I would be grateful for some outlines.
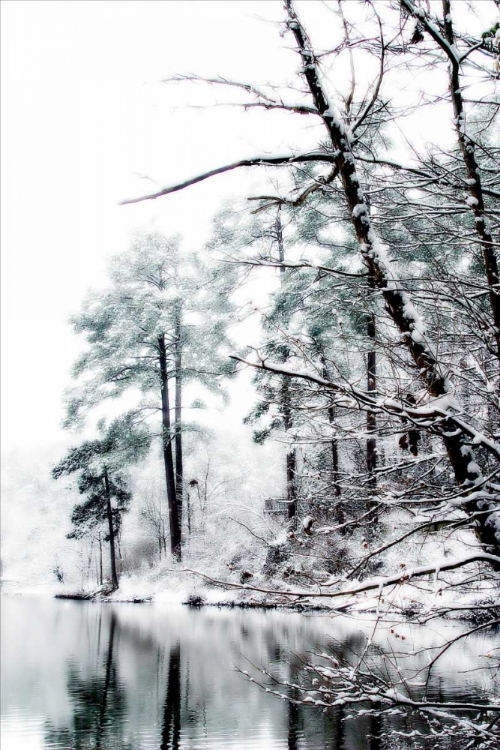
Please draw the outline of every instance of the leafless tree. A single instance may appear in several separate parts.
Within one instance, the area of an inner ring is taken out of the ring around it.
[[[141,518],[149,530],[153,534],[158,550],[159,558],[167,555],[168,527],[168,506],[165,495],[161,488],[155,486],[151,484],[144,492],[142,498],[142,507],[140,511]]]

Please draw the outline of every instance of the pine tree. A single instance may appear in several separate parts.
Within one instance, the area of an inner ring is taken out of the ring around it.
[[[71,448],[66,455],[52,470],[52,477],[56,479],[76,474],[78,492],[86,497],[85,501],[76,505],[71,516],[73,531],[69,534],[69,538],[80,539],[106,523],[108,528],[105,540],[109,542],[110,554],[111,582],[114,589],[118,588],[118,577],[116,561],[116,540],[120,532],[123,516],[129,509],[130,502],[132,497],[124,477],[120,470],[124,467],[143,458],[149,449],[150,439],[148,433],[133,426],[129,415],[113,422],[106,430],[102,424],[100,438],[83,442],[79,446]]]
[[[183,388],[193,381],[212,391],[219,393],[222,378],[231,374],[233,365],[223,351],[227,344],[226,330],[230,307],[227,295],[219,283],[219,274],[192,254],[181,252],[178,238],[168,239],[157,233],[139,234],[128,253],[117,257],[112,261],[110,286],[103,291],[91,293],[84,304],[82,313],[72,319],[75,331],[85,336],[89,347],[75,364],[74,373],[77,383],[67,396],[67,425],[79,425],[89,410],[109,399],[119,399],[127,392],[138,394],[137,403],[131,412],[136,422],[147,423],[151,436],[161,436],[169,511],[171,552],[179,560],[181,556],[183,489],[183,436],[189,427],[183,424]],[[161,416],[161,425],[155,426],[154,417]]]

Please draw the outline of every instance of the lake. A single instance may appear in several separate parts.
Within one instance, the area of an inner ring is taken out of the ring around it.
[[[348,750],[379,750],[403,746],[390,736],[392,729],[405,733],[428,730],[424,721],[398,714],[379,718],[373,715],[351,716],[351,710],[338,708],[325,715],[318,710],[295,705],[271,695],[240,673],[245,670],[258,679],[256,668],[263,667],[278,679],[295,681],[310,654],[335,646],[350,654],[362,652],[374,623],[368,616],[354,618],[296,614],[291,612],[206,608],[195,610],[180,605],[154,604],[104,604],[10,595],[2,596],[2,721],[1,750],[34,750],[40,748],[93,748],[131,750],[214,750],[218,748],[245,750],[317,750],[325,748]],[[433,672],[426,691],[431,698],[484,700],[484,690],[492,687],[491,661],[485,655],[499,643],[499,639],[480,633],[450,648]],[[410,682],[409,689],[422,694],[421,676],[428,659],[428,648],[438,648],[450,634],[459,634],[465,625],[434,620],[427,628],[402,623],[392,626],[399,638],[385,626],[378,629],[376,659],[399,649],[402,667]],[[409,654],[421,646],[424,650],[414,657]],[[432,747],[432,739],[422,745]]]

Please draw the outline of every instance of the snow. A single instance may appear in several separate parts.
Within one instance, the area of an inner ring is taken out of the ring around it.
[[[470,461],[467,466],[467,472],[470,474],[474,474],[478,476],[482,475],[481,474],[481,471],[478,465],[475,461]]]
[[[368,214],[368,209],[365,203],[358,203],[354,208],[352,212],[352,216],[356,219],[364,215]]]
[[[414,328],[411,332],[411,336],[413,340],[417,343],[421,343],[425,340],[421,332]]]
[[[309,515],[304,517],[302,521],[302,525],[305,530],[309,530],[314,521],[314,518]]]
[[[324,117],[329,118],[335,126],[340,131],[341,136],[346,137],[347,133],[343,120],[337,108],[333,102],[330,99],[328,103],[328,107],[324,113]],[[320,76],[319,71],[317,71],[318,78]],[[323,86],[323,90],[326,91],[325,86]]]

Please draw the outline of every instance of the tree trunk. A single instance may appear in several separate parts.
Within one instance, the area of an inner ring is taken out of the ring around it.
[[[499,273],[494,240],[486,219],[480,169],[476,159],[474,141],[467,136],[466,129],[464,105],[462,94],[459,65],[450,65],[450,73],[449,86],[455,117],[454,121],[458,140],[467,174],[470,195],[473,200],[471,209],[474,215],[474,225],[480,240],[487,282],[489,289],[489,297],[492,314],[497,350],[497,355],[500,359],[500,314]],[[444,27],[447,40],[451,46],[455,44],[455,38],[452,22],[450,0],[443,0]]]
[[[297,458],[296,455],[296,449],[291,446],[286,455],[286,475],[287,497],[287,516],[290,523],[295,526],[297,508],[296,473]],[[284,378],[282,383],[281,394],[281,407],[285,432],[289,431],[293,426],[290,392],[289,378]],[[284,262],[285,256],[282,225],[281,218],[281,207],[278,207],[275,225],[275,232],[278,250],[278,258],[280,263]],[[286,270],[283,266],[279,269],[281,278],[285,275]],[[287,348],[282,361],[286,362],[289,356]]]
[[[116,565],[115,538],[112,514],[111,497],[108,472],[106,465],[104,468],[104,478],[106,501],[106,507],[109,532],[110,555],[111,577],[112,585],[115,590],[119,587]]]
[[[101,533],[99,532],[98,542],[99,544],[99,583],[102,587],[103,583],[103,563],[102,546],[102,542]]]
[[[336,497],[340,497],[341,493],[341,489],[339,481],[339,461],[338,440],[333,436],[330,442],[331,452],[331,482],[334,493]],[[330,375],[322,345],[318,342],[318,346],[320,353],[320,360],[322,367],[322,376],[329,381]],[[345,514],[340,500],[338,502],[335,509],[335,515],[337,523],[342,524],[345,522]],[[331,403],[327,409],[329,424],[333,427],[335,420],[335,408]],[[342,535],[345,530],[341,530]]]
[[[165,524],[163,520],[162,521],[162,534],[163,550],[165,557],[167,554],[167,536],[165,528]]]
[[[468,190],[471,198],[470,207],[474,217],[475,230],[478,235],[483,257],[493,323],[492,328],[496,343],[497,355],[500,359],[500,311],[499,272],[494,239],[485,214],[484,196],[481,179],[481,172],[476,157],[476,145],[473,139],[468,136],[466,126],[466,116],[462,92],[459,61],[455,46],[455,35],[453,27],[450,0],[442,0],[444,37],[434,25],[429,23],[425,15],[421,16],[421,9],[417,9],[411,0],[400,0],[402,6],[423,24],[430,35],[447,56],[450,64],[449,73],[449,87],[454,113],[454,122],[458,141],[467,175]]]
[[[376,414],[372,411],[367,411],[367,434],[366,455],[368,478],[368,485],[369,491],[372,495],[376,492],[377,486],[377,478],[375,473],[377,466],[377,441],[375,436],[377,427]],[[367,356],[367,390],[369,394],[373,394],[377,390],[376,377],[376,321],[374,312],[368,312],[367,319],[367,336],[370,342],[370,349]],[[369,290],[371,294],[376,288],[374,278],[371,275],[368,280]],[[369,194],[367,194],[367,202],[368,213],[370,216],[370,209]],[[370,499],[368,506],[374,508],[374,502]]]
[[[367,411],[367,434],[366,455],[368,478],[368,484],[369,490],[372,494],[376,492],[377,484],[377,478],[375,473],[377,466],[377,441],[375,435],[377,427],[375,411]],[[371,394],[376,391],[376,353],[374,347],[368,352],[367,359],[367,391]],[[368,313],[367,334],[373,346],[374,345],[376,336],[376,328],[375,317],[373,313]],[[369,501],[369,506],[373,507],[373,501]]]
[[[338,443],[336,439],[332,437],[331,444],[331,449],[332,469],[331,476],[333,489],[336,496],[341,496],[341,488],[339,482],[339,462]],[[334,408],[330,407],[328,411],[330,424],[333,424],[334,414]]]
[[[176,494],[172,447],[168,382],[168,373],[165,338],[163,333],[158,338],[159,358],[161,381],[162,411],[162,431],[163,453],[167,495],[169,510],[170,535],[171,551],[172,555],[179,561],[181,560],[181,532]]]
[[[179,522],[180,527],[182,532],[183,506],[183,463],[182,440],[182,330],[182,316],[181,305],[177,304],[175,312],[175,327],[174,331],[175,339],[175,358],[174,362],[175,372],[175,466],[176,494]]]
[[[293,446],[287,451],[286,458],[286,475],[287,497],[287,517],[293,526],[297,511],[296,463],[296,450]],[[291,412],[290,383],[290,378],[284,377],[282,381],[281,392],[281,410],[283,417],[283,421],[285,432],[288,433],[291,429],[293,424]],[[288,358],[288,354],[285,352],[284,363]]]
[[[187,520],[188,534],[191,535],[191,499],[189,491],[186,494],[187,517]]]
[[[296,516],[297,510],[296,476],[296,453],[295,449],[291,449],[287,454],[286,459],[287,500],[288,518],[293,524]]]
[[[292,0],[285,0],[288,16],[289,26],[293,33],[303,62],[303,73],[317,109],[329,134],[333,147],[337,153],[336,160],[351,218],[363,260],[377,288],[381,290],[387,312],[403,336],[403,340],[417,368],[430,396],[435,398],[452,395],[453,390],[445,370],[438,361],[435,347],[428,340],[422,323],[407,294],[393,276],[389,260],[375,233],[357,173],[356,160],[352,152],[345,123],[330,100],[323,87],[316,57],[309,39],[295,12]],[[497,499],[493,493],[490,500],[468,495],[482,478],[469,437],[457,425],[451,417],[443,417],[436,429],[442,437],[457,483],[464,488],[463,508],[474,520],[479,541],[495,554],[500,554],[500,535],[496,536]]]

